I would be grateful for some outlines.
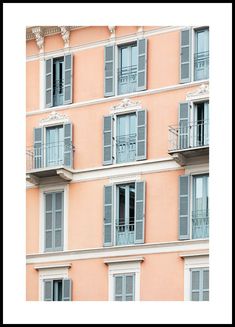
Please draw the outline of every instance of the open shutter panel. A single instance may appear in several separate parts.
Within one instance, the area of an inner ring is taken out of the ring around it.
[[[33,164],[35,169],[44,167],[43,166],[43,128],[34,128],[34,149],[33,158],[34,162]]]
[[[179,104],[179,123],[178,142],[179,142],[178,145],[179,149],[189,148],[187,147],[189,147],[190,136],[189,121],[189,102],[184,102]]]
[[[183,83],[190,82],[191,80],[191,29],[186,29],[181,31],[180,44],[180,82]]]
[[[183,176],[179,176],[179,239],[182,240],[189,239],[190,237],[190,176],[188,175],[181,175]]]
[[[72,299],[72,280],[70,279],[63,279],[62,282],[62,300],[65,301],[71,301]]]
[[[49,194],[45,194],[45,251],[52,251],[53,247],[53,241],[54,243],[53,236],[53,219],[54,213],[53,194],[51,193],[47,193]]]
[[[64,56],[64,104],[68,104],[72,103],[72,80],[73,60],[73,56],[70,54]]]
[[[53,105],[53,59],[50,59],[46,60],[46,83],[45,81],[46,88],[46,92],[45,96],[46,102],[46,107],[52,107]]]
[[[112,157],[113,153],[112,148],[112,117],[111,115],[109,116],[104,116],[103,123],[103,165],[113,164],[112,163],[113,159]]]
[[[135,243],[144,243],[145,215],[145,181],[135,182],[136,190],[135,209]]]
[[[65,123],[64,126],[64,165],[72,168],[73,158],[73,152],[72,135],[72,124],[70,123]]]
[[[137,42],[138,55],[137,70],[137,91],[139,91],[146,90],[147,80],[147,39],[139,39]]]
[[[106,96],[114,96],[115,94],[115,49],[114,45],[107,45],[109,46],[105,46],[104,52],[105,50],[104,63],[104,89],[105,87],[104,94]]]
[[[53,280],[44,280],[44,301],[53,301]]]
[[[104,186],[104,246],[111,246],[113,242],[113,186],[111,185],[107,185],[109,186]]]
[[[58,251],[63,250],[63,228],[64,222],[63,211],[64,213],[63,206],[63,192],[59,192],[57,193],[53,193],[54,197],[54,250]]]
[[[146,148],[147,130],[147,111],[145,110],[138,110],[137,113],[137,145],[136,156],[136,160],[141,160],[146,159],[146,152],[147,146]]]

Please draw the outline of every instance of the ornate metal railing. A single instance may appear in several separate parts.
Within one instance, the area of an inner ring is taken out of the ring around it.
[[[117,161],[118,163],[125,162],[134,161],[136,157],[136,133],[132,133],[134,134],[131,134],[119,136],[116,139],[116,147]]]
[[[192,212],[192,237],[193,239],[202,238],[208,238],[209,236],[209,210],[196,210]]]
[[[35,169],[50,167],[61,166],[69,166],[73,157],[73,153],[74,149],[73,145],[71,143],[67,144],[63,142],[54,142],[56,143],[45,144],[41,144],[29,147],[26,148],[26,167],[27,171]]]
[[[195,53],[194,56],[194,64],[195,80],[204,79],[210,78],[209,77],[209,51],[206,51],[204,52]]]
[[[185,124],[183,121],[180,125],[169,126],[168,131],[169,131],[168,136],[169,134],[169,145],[168,147],[169,151],[181,150],[191,148],[197,147],[208,146],[209,144],[209,122],[208,120],[204,120],[202,121],[198,121],[194,123]]]
[[[129,66],[123,67],[118,69],[118,93],[121,94],[134,92],[136,91],[137,81],[137,65],[132,65],[134,66]]]
[[[116,244],[118,245],[133,244],[134,242],[134,223],[132,224],[116,224]]]

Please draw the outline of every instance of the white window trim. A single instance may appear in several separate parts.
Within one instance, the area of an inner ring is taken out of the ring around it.
[[[110,301],[114,301],[115,299],[115,280],[114,275],[121,274],[134,274],[135,278],[135,284],[134,282],[135,287],[134,294],[134,301],[139,301],[140,299],[140,265],[142,260],[143,262],[143,258],[137,258],[135,259],[131,259],[129,262],[128,259],[123,259],[123,262],[118,261],[105,261],[106,265],[107,263],[109,267],[108,278],[108,289],[109,287],[108,296],[108,300]]]
[[[59,185],[47,186],[41,186],[40,189],[40,196],[39,194],[40,200],[39,225],[40,228],[39,233],[39,253],[45,253],[44,249],[45,241],[45,234],[44,232],[45,224],[44,207],[45,209],[44,197],[44,193],[47,192],[63,191],[64,193],[64,234],[63,251],[69,250],[68,249],[68,214],[69,192],[69,185],[67,184],[57,184]]]
[[[44,280],[49,279],[63,279],[68,278],[68,271],[69,267],[65,268],[64,267],[58,268],[52,268],[48,269],[46,266],[44,269],[42,268],[39,269],[39,301],[43,301],[44,297]]]
[[[184,257],[184,301],[190,301],[191,299],[191,269],[196,268],[209,268],[209,255],[207,254],[193,254],[190,256],[185,256],[185,258],[182,254],[182,257]]]

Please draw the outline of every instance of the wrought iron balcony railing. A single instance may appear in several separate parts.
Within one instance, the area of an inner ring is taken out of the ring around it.
[[[116,244],[119,245],[133,244],[134,242],[134,223],[132,224],[116,224]]]
[[[171,126],[169,126],[169,152],[173,151],[182,150],[193,148],[201,147],[205,146],[209,146],[209,122],[208,120],[204,120],[202,121],[198,121],[194,123],[189,123],[187,124],[183,123],[179,125]]]
[[[125,162],[134,161],[136,157],[136,133],[131,134],[125,135],[124,135],[116,137],[116,145],[117,161],[118,163]]]
[[[27,147],[26,152],[26,167],[27,171],[30,171],[36,169],[46,168],[60,166],[72,166],[73,154],[74,148],[71,143],[59,142],[47,144],[41,144],[29,147]]]
[[[193,239],[202,238],[208,238],[209,236],[209,210],[196,210],[192,212],[192,237]]]
[[[137,81],[137,65],[132,65],[134,66],[129,66],[123,67],[118,69],[118,93],[121,94],[134,92],[136,91]]]
[[[202,52],[196,53],[194,55],[194,66],[195,76],[195,80],[204,79],[210,78],[209,77],[209,51],[204,51],[206,52]]]

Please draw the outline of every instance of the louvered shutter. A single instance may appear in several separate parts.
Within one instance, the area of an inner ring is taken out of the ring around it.
[[[44,301],[53,301],[53,280],[44,280]]]
[[[72,299],[72,280],[70,279],[63,279],[62,282],[62,300],[65,301],[71,301]]]
[[[147,39],[139,39],[137,42],[137,51],[138,55],[137,70],[137,91],[139,91],[146,90],[147,84]]]
[[[73,56],[70,54],[68,54],[64,56],[64,104],[68,104],[72,103],[72,89],[73,71]]]
[[[124,283],[124,276],[122,275],[116,275],[115,278],[115,301],[122,301],[123,299]]]
[[[104,86],[105,90],[104,91],[104,96],[114,96],[115,94],[115,46],[113,45],[106,45],[104,49],[105,54],[104,57]]]
[[[54,238],[53,235],[53,215],[54,217],[53,193],[46,193],[45,196],[45,251],[52,251],[53,249]]]
[[[35,169],[42,168],[43,166],[43,128],[34,128],[34,156],[33,154],[34,162],[34,167]]]
[[[50,59],[46,60],[46,79],[45,83],[46,87],[45,91],[46,107],[52,107],[53,105],[53,59]]]
[[[111,246],[113,243],[113,186],[111,185],[106,185],[108,186],[104,186],[104,246]]]
[[[191,300],[194,301],[200,301],[201,296],[200,295],[201,277],[201,273],[200,269],[192,269],[191,272]]]
[[[181,31],[180,44],[180,82],[183,83],[190,82],[191,80],[191,29],[185,29]]]
[[[136,160],[141,160],[146,159],[147,141],[146,143],[147,137],[147,111],[145,110],[138,110],[137,113],[137,133],[136,131],[137,137],[136,157]]]
[[[179,176],[179,239],[182,240],[189,239],[190,235],[190,176],[188,175],[181,175],[183,176]]]
[[[55,251],[59,251],[63,250],[63,231],[64,219],[63,214],[64,210],[63,201],[63,192],[55,192],[57,193],[53,193],[54,199],[54,245],[54,249]]]
[[[144,239],[145,211],[145,181],[135,182],[136,195],[135,202],[135,243],[144,243]]]
[[[113,149],[112,142],[113,138],[112,127],[112,117],[111,115],[109,116],[104,116],[103,119],[103,165],[105,165],[112,164],[113,160]]]
[[[64,165],[72,168],[73,164],[73,151],[72,134],[72,124],[70,123],[65,123],[64,126]]]
[[[134,301],[134,287],[135,289],[134,284],[135,280],[134,275],[126,275],[125,282],[125,300],[128,301]]]
[[[178,141],[178,145],[179,149],[185,149],[189,147],[190,145],[190,135],[189,116],[189,102],[184,102],[179,104],[179,124]]]

